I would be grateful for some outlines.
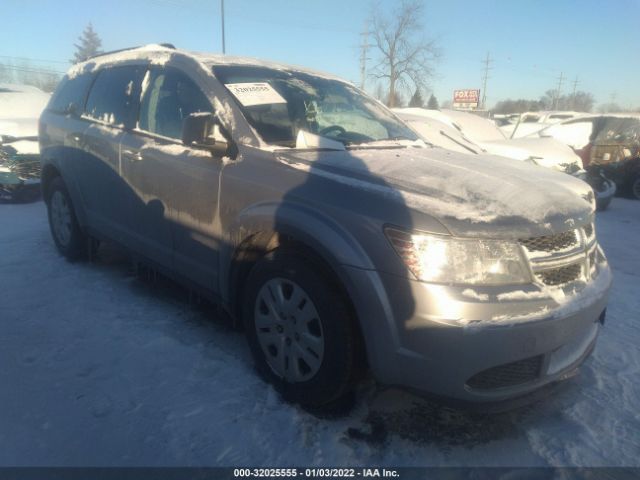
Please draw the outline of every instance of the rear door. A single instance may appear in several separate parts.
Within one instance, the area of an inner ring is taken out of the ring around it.
[[[99,72],[92,86],[87,99],[83,117],[89,121],[89,127],[84,131],[83,146],[84,156],[82,168],[78,173],[84,203],[90,225],[109,237],[126,245],[130,245],[132,236],[128,226],[130,222],[128,218],[133,207],[139,200],[133,191],[122,178],[122,165],[120,151],[120,143],[126,131],[134,128],[139,104],[141,82],[146,67],[139,65],[126,65],[105,69]]]
[[[185,146],[181,141],[183,121],[191,112],[213,112],[212,106],[195,79],[178,69],[154,67],[145,76],[137,132],[123,135],[121,146],[124,178],[139,200],[132,212],[131,229],[135,231],[138,249],[151,259],[212,290],[217,290],[218,251],[218,232],[216,226],[219,179],[223,159],[213,157],[209,151]]]
[[[85,222],[83,206],[83,200],[78,188],[79,182],[85,178],[77,173],[83,168],[84,153],[83,149],[84,133],[87,128],[88,122],[81,118],[89,88],[93,82],[93,73],[84,73],[71,78],[65,77],[61,82],[42,115],[40,121],[39,138],[43,162],[53,162],[61,172],[76,207],[82,223]]]

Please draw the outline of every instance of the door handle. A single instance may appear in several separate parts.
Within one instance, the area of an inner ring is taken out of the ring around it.
[[[122,154],[129,159],[133,161],[140,161],[144,159],[144,158],[141,152],[127,149],[126,149],[122,151]]]
[[[80,134],[74,133],[75,134],[70,134],[67,136],[67,140],[71,145],[76,146],[80,144],[81,138]]]

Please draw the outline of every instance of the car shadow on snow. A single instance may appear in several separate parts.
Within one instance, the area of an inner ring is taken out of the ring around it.
[[[131,292],[158,305],[165,305],[176,310],[176,318],[169,322],[155,322],[155,326],[184,345],[206,344],[205,354],[209,350],[222,348],[240,359],[249,366],[251,362],[249,354],[244,347],[244,340],[233,325],[232,321],[222,313],[220,307],[176,281],[143,264],[136,264],[127,250],[114,243],[102,241],[96,255],[91,261],[93,265],[121,279],[121,281],[130,283],[129,287]]]
[[[491,406],[462,405],[450,400],[434,397],[420,396],[394,388],[386,389],[379,387],[366,394],[367,409],[360,423],[347,429],[346,434],[351,439],[364,442],[374,447],[383,448],[395,437],[415,443],[433,445],[446,453],[457,447],[471,449],[477,446],[496,441],[521,437],[529,427],[561,414],[564,409],[574,405],[576,397],[584,386],[584,379],[574,377],[563,382],[550,385],[516,402]]]

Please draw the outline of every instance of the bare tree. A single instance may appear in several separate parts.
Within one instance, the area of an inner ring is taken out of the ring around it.
[[[429,80],[434,74],[433,68],[440,55],[440,49],[435,40],[428,40],[423,37],[423,28],[422,19],[424,15],[424,7],[421,0],[403,0],[392,14],[385,14],[378,6],[374,7],[371,23],[373,28],[372,34],[374,47],[379,55],[379,61],[372,71],[372,76],[379,80],[388,81],[388,93],[387,97],[389,107],[394,107],[398,94],[398,87],[403,88],[407,91],[414,91],[418,88],[426,89]]]
[[[594,97],[590,92],[578,91],[573,94],[569,94],[558,96],[557,91],[549,90],[540,98],[541,109],[552,109],[555,102],[556,110],[573,110],[581,112],[591,112],[595,102]]]

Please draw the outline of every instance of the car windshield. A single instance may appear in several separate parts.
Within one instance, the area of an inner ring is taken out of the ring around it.
[[[595,144],[601,144],[610,143],[630,145],[636,145],[640,143],[640,119],[634,118],[620,118],[612,117],[606,119],[595,140]]]
[[[238,103],[248,121],[267,144],[289,147],[295,147],[299,132],[302,131],[330,139],[346,146],[365,145],[372,142],[408,140],[412,142],[418,140],[417,135],[376,101],[347,83],[306,73],[251,66],[217,66],[212,68],[215,75],[226,87]]]

